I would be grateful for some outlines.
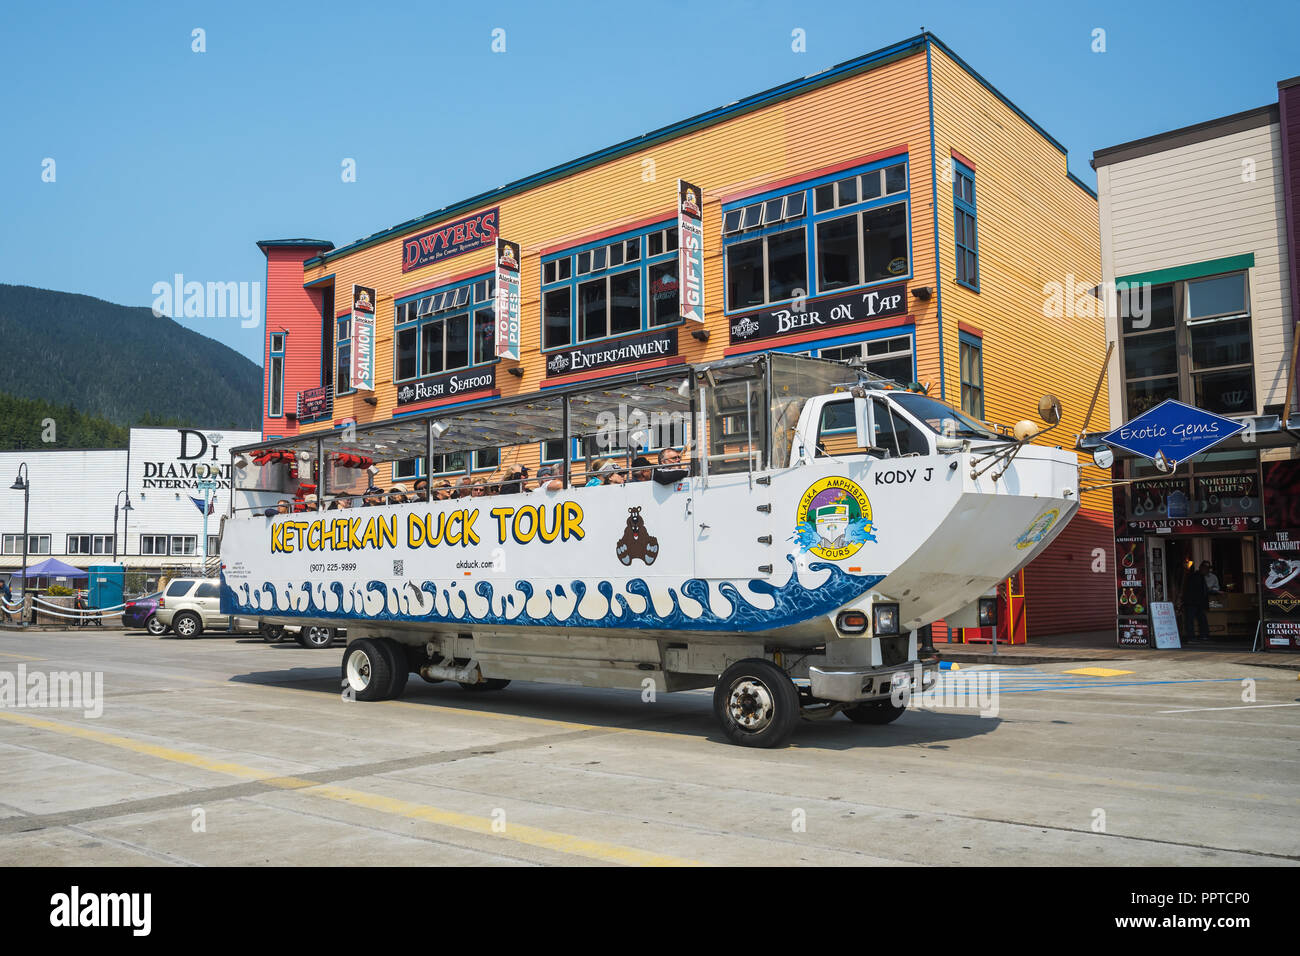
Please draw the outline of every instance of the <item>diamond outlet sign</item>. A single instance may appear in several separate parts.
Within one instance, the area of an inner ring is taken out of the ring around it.
[[[1245,423],[1213,414],[1171,399],[1165,401],[1102,437],[1106,443],[1153,460],[1164,470],[1170,470],[1179,463],[1204,452],[1215,444],[1245,429]]]

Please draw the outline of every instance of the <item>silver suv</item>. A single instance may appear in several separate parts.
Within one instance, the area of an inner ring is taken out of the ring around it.
[[[220,610],[220,580],[215,578],[177,578],[170,582],[160,596],[155,616],[162,625],[169,627],[181,638],[195,638],[206,629],[225,631],[233,630],[253,632],[258,630],[258,619],[223,615]]]

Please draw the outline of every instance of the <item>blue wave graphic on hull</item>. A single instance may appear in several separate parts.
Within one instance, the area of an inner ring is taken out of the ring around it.
[[[540,594],[531,582],[520,580],[498,594],[491,581],[477,581],[470,592],[458,583],[408,582],[399,586],[376,580],[354,584],[309,582],[278,587],[269,582],[256,586],[244,583],[232,589],[221,574],[222,613],[239,615],[417,622],[434,622],[547,627],[577,626],[628,629],[742,631],[768,630],[788,626],[831,612],[865,593],[883,579],[883,575],[849,575],[831,563],[811,562],[807,573],[829,572],[829,577],[813,588],[803,586],[792,555],[786,555],[792,574],[781,586],[759,578],[747,581],[748,590],[771,600],[755,605],[732,581],[715,582],[716,594],[729,608],[724,614],[714,611],[709,581],[693,577],[666,592],[670,607],[658,612],[649,586],[643,578],[628,579],[619,594],[611,581],[598,581],[595,588],[605,612],[593,618],[579,611],[589,596],[589,584],[580,580],[544,587]],[[628,597],[636,597],[637,610]]]

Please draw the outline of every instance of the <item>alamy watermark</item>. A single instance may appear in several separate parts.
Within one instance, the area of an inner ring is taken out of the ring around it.
[[[177,272],[171,281],[164,280],[154,283],[152,290],[154,298],[152,310],[155,317],[184,318],[240,318],[242,328],[256,328],[261,322],[262,287],[260,282],[213,282],[186,281],[183,274]]]
[[[894,679],[891,683],[891,702],[897,707],[908,707],[927,709],[973,709],[978,711],[980,717],[991,718],[999,714],[999,688],[1000,676],[997,671],[941,671],[930,688],[924,689],[922,664],[915,661],[912,673],[905,680]]]
[[[25,664],[19,664],[16,673],[0,670],[0,709],[81,709],[86,718],[99,718],[103,712],[103,672],[29,671]]]
[[[604,411],[597,414],[595,439],[598,447],[603,451],[626,448],[641,451],[651,448],[679,447],[685,444],[688,415],[679,411],[665,412],[656,411],[648,413],[638,408],[629,409],[626,404],[620,403],[616,412]]]

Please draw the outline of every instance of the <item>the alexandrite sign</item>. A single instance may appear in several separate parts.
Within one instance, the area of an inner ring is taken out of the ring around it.
[[[496,364],[491,364],[456,371],[401,384],[397,387],[397,402],[398,406],[450,397],[495,388],[496,384]]]
[[[407,272],[496,242],[499,225],[499,207],[493,208],[415,236],[403,242],[402,272]]]
[[[829,328],[839,325],[864,320],[891,317],[905,314],[906,285],[898,284],[842,296],[800,300],[787,306],[730,317],[730,341],[735,344],[784,335]]]
[[[677,355],[677,332],[675,328],[611,342],[607,341],[570,348],[548,354],[546,361],[547,376],[561,375],[608,367],[624,363],[646,361]]]

